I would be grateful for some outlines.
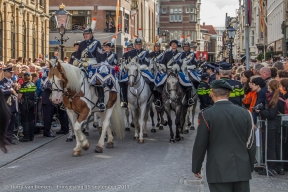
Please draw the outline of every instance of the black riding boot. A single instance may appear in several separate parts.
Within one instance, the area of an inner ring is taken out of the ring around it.
[[[195,102],[192,97],[192,91],[193,90],[190,89],[186,90],[186,94],[188,102],[188,106],[191,107],[193,105],[194,105]]]
[[[104,103],[104,88],[102,87],[96,87],[98,94],[98,101],[96,105],[99,109],[101,111],[105,111],[106,107]]]
[[[127,97],[128,85],[126,82],[121,82],[120,84],[122,99],[121,107],[126,108],[128,108],[128,101]]]
[[[24,122],[22,126],[23,126],[23,131],[24,137],[19,140],[21,142],[25,142],[30,141],[30,123],[28,122]]]

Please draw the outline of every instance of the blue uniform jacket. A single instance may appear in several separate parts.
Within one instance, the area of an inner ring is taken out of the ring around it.
[[[92,37],[91,39],[87,41],[85,40],[80,43],[79,46],[78,51],[74,54],[76,55],[75,57],[80,60],[83,52],[83,58],[95,58],[98,64],[99,62],[100,64],[102,57],[102,49],[100,41],[97,40]],[[89,46],[93,43],[95,45],[91,46]]]
[[[8,99],[11,95],[12,95],[12,93],[10,89],[14,87],[13,86],[12,80],[9,80],[5,78],[3,78],[0,82],[0,88],[3,93],[6,103]],[[16,98],[12,98],[11,101],[11,105],[8,105],[8,109],[9,108],[11,113],[15,113],[17,112],[17,108],[15,99],[18,99]]]
[[[128,58],[130,57],[131,59],[136,58],[140,59],[139,60],[139,64],[141,65],[145,64],[145,65],[149,66],[150,62],[149,56],[149,52],[144,50],[145,49],[141,49],[139,50],[134,49],[128,52]]]
[[[113,66],[118,64],[118,59],[117,54],[116,54],[113,52],[106,52],[102,54],[102,58],[101,61],[103,62],[107,62],[111,65]]]
[[[166,52],[164,56],[163,63],[166,67],[167,68],[171,68],[174,64],[178,64],[181,69],[182,63],[182,53],[181,53],[176,50],[177,51],[172,51],[170,50]],[[170,66],[167,66],[168,65]]]

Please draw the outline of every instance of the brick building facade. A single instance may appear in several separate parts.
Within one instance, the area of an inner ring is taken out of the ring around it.
[[[0,0],[1,11],[0,20],[0,60],[6,62],[13,58],[21,57],[26,58],[38,58],[39,54],[42,54],[44,58],[47,53],[48,55],[49,41],[49,1],[41,0],[14,1],[8,1]]]

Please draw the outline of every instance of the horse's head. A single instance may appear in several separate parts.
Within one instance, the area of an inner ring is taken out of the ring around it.
[[[129,65],[128,63],[125,67],[126,70],[128,70],[128,77],[129,85],[132,87],[133,86],[139,81],[141,73],[140,75],[140,72],[142,70],[147,69],[149,68],[145,65],[144,67],[144,65],[140,66],[138,62],[138,59],[133,60],[135,59],[130,60],[130,57],[129,60]]]
[[[49,66],[50,70],[48,76],[48,78],[52,85],[52,90],[51,99],[54,104],[60,104],[63,100],[64,89],[66,88],[67,84],[67,78],[63,69],[60,62],[59,61],[55,63],[49,62]]]
[[[177,97],[177,93],[180,89],[178,81],[177,73],[176,73],[172,70],[168,75],[167,79],[166,90],[171,100],[175,100]]]

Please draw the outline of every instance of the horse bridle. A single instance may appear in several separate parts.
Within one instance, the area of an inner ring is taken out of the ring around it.
[[[133,85],[137,84],[139,82],[140,78],[137,80],[139,73],[138,68],[136,71],[136,77],[134,74],[128,75],[128,78],[131,76],[135,78],[134,83],[133,81]]]
[[[55,77],[54,73],[53,75],[51,85],[51,90],[54,91],[59,92],[63,92],[64,94],[64,89],[62,88],[60,89],[57,85],[55,81],[54,75]],[[53,83],[56,87],[56,89],[53,88]],[[62,80],[59,80],[63,83],[61,84],[64,84]],[[60,72],[62,75],[64,74]]]
[[[167,86],[168,88],[167,82],[165,87],[166,89],[165,90],[166,94],[169,98],[170,100],[170,96],[169,92],[172,91],[176,91],[177,93],[177,89],[176,88],[174,89],[168,89]],[[170,73],[168,77],[167,78],[167,80],[170,76],[170,75],[173,75],[173,77],[177,78],[175,74],[173,73],[171,74]],[[178,96],[176,93],[176,98],[177,100]]]

